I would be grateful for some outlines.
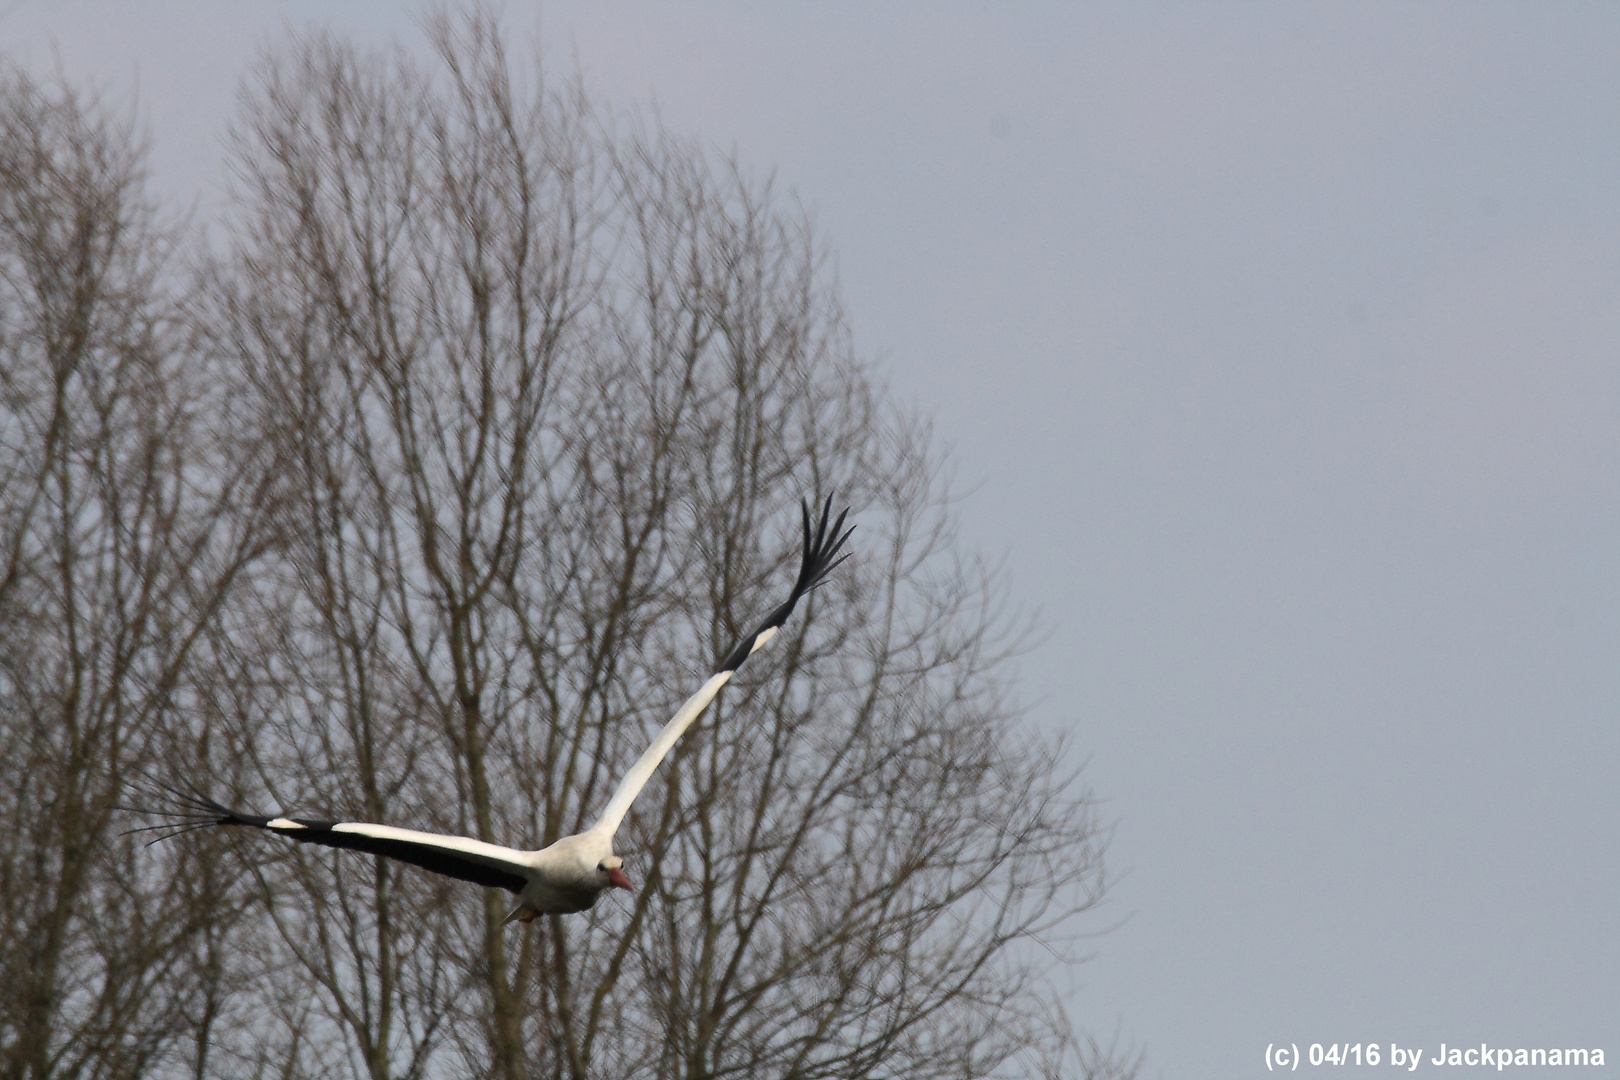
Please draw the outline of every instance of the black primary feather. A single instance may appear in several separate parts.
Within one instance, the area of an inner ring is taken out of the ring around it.
[[[843,525],[849,511],[847,507],[833,522],[831,515],[832,496],[828,496],[821,509],[818,522],[812,532],[810,508],[807,501],[801,500],[803,551],[799,574],[790,597],[770,614],[751,632],[740,639],[715,671],[737,671],[751,653],[760,633],[783,626],[801,598],[824,581],[829,573],[849,557],[850,553],[838,554],[856,527],[844,530]]]
[[[183,788],[148,777],[143,778],[143,785],[131,785],[131,790],[139,797],[151,801],[144,805],[120,805],[115,808],[136,814],[170,819],[159,824],[125,830],[121,835],[161,832],[162,834],[148,841],[148,846],[168,838],[204,828],[232,825],[266,828],[271,818],[241,813],[223,806],[189,783]]]

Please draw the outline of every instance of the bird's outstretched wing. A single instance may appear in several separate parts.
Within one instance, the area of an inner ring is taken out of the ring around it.
[[[528,880],[525,873],[529,868],[523,852],[465,837],[440,835],[378,824],[260,816],[228,808],[197,791],[189,791],[156,782],[149,785],[167,806],[138,807],[138,812],[166,817],[166,823],[134,830],[160,832],[155,841],[200,828],[235,826],[257,828],[303,843],[360,851],[405,862],[441,875],[520,893]]]
[[[830,516],[832,497],[823,504],[816,526],[812,527],[809,503],[801,502],[803,529],[803,553],[798,577],[789,598],[770,613],[755,629],[738,640],[705,684],[683,704],[626,775],[590,832],[611,838],[633,801],[686,728],[697,718],[749,656],[767,643],[787,621],[799,600],[823,581],[849,554],[838,555],[854,528],[843,529],[848,508],[833,522]]]

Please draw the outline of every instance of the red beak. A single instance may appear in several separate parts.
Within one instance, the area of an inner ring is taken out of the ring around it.
[[[606,870],[606,875],[610,885],[628,891],[634,891],[634,888],[627,876],[619,869],[615,868]]]

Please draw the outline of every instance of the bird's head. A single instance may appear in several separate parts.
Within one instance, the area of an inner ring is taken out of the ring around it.
[[[603,882],[602,888],[613,887],[619,888],[629,891],[633,891],[633,886],[626,875],[622,871],[623,859],[617,856],[610,855],[598,862],[596,870]]]

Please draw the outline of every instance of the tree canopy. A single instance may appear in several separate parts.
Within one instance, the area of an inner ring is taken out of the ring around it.
[[[1063,754],[1024,727],[1008,679],[1017,639],[992,573],[956,541],[943,462],[924,421],[897,404],[855,352],[812,224],[769,184],[642,119],[604,112],[579,87],[514,74],[494,19],[477,14],[429,21],[432,63],[315,34],[270,50],[248,86],[231,153],[235,188],[213,249],[159,224],[130,129],[73,89],[10,71],[0,89],[0,730],[4,746],[0,973],[25,991],[0,1008],[0,1058],[7,1076],[961,1077],[1130,1071],[1071,1027],[1045,971],[1073,945],[1074,920],[1103,889],[1099,823]],[[644,886],[585,914],[504,927],[505,897],[381,860],[205,831],[146,849],[117,810],[143,778],[186,780],[289,813],[384,822],[534,848],[587,825],[656,729],[793,573],[799,499],[833,494],[854,507],[858,554],[808,600],[781,644],[749,666],[682,741],[630,812],[619,846]]]

